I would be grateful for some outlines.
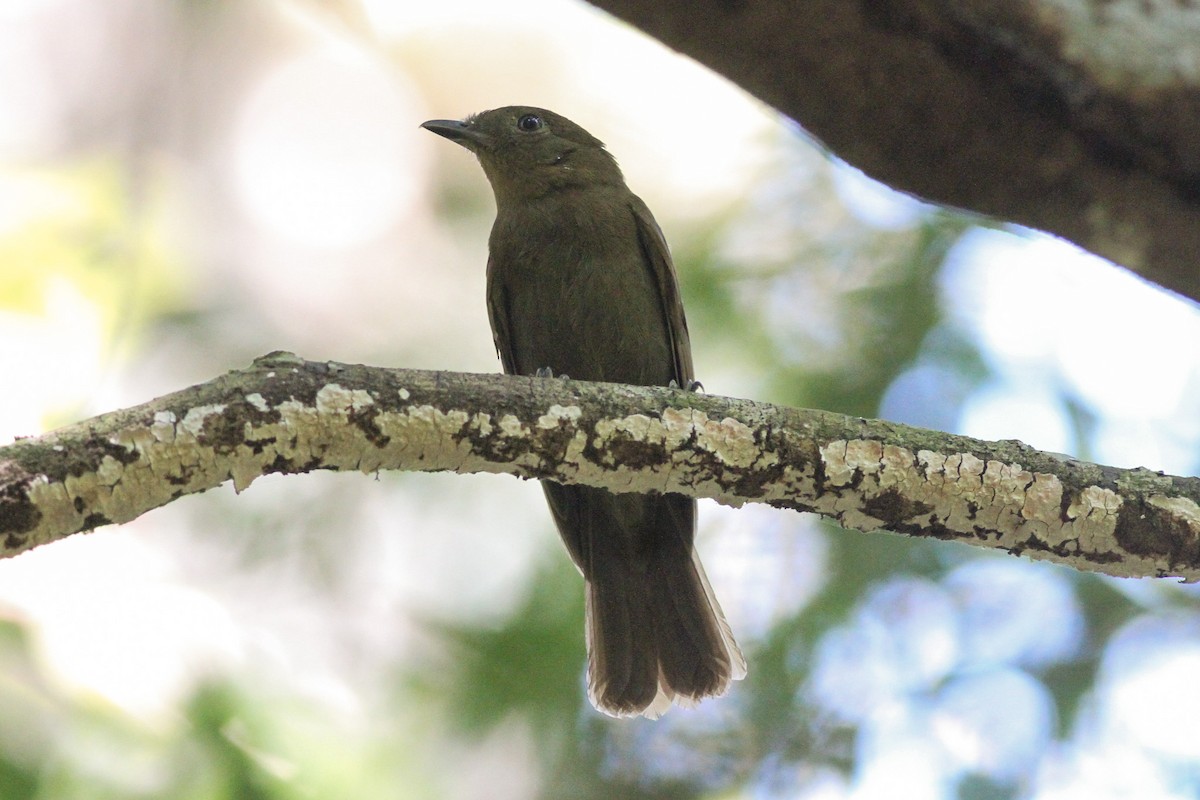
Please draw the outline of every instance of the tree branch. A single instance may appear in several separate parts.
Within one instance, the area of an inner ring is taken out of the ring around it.
[[[889,185],[942,204],[972,210],[1055,233],[1183,295],[1200,300],[1200,59],[1200,7],[1190,3],[1094,2],[959,0],[875,0],[871,2],[768,0],[588,0],[722,74],[792,118],[843,159]]]
[[[403,370],[304,361],[287,352],[259,358],[251,367],[146,403],[0,447],[0,555],[9,556],[80,531],[127,521],[186,494],[204,491],[231,479],[239,492],[260,475],[317,470],[495,472],[603,487],[615,491],[671,491],[737,505],[750,501],[821,514],[847,527],[963,541],[1113,575],[1200,578],[1200,479],[1100,466],[1034,450],[1016,441],[987,442],[889,423],[669,389],[510,376]]]

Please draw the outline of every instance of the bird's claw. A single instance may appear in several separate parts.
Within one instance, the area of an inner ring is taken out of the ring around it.
[[[691,392],[703,392],[704,390],[703,384],[699,381],[695,380],[690,380],[686,388],[686,391]],[[680,387],[678,383],[675,379],[671,379],[668,384],[668,388],[679,389]]]
[[[541,367],[535,371],[534,376],[540,378],[551,378],[556,377],[550,367]],[[566,373],[556,376],[565,381],[571,379]]]

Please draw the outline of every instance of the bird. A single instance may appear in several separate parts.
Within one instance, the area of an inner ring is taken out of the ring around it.
[[[690,341],[676,273],[664,235],[646,204],[628,188],[617,162],[599,139],[562,115],[534,106],[505,106],[456,120],[431,119],[420,126],[466,148],[476,156],[493,190],[497,214],[489,238],[486,301],[495,346],[506,374],[688,388],[695,386]],[[569,555],[584,577],[589,700],[600,712],[617,717],[659,717],[674,704],[687,707],[723,693],[746,674],[746,664],[694,548],[696,501],[680,494],[611,493],[605,489],[541,481],[551,514]]]

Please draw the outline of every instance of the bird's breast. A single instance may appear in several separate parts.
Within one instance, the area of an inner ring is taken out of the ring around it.
[[[499,349],[508,351],[514,370],[527,375],[545,367],[576,379],[662,385],[672,380],[674,367],[668,324],[651,267],[646,261],[630,206],[619,197],[589,197],[579,196],[519,204],[499,211],[490,241],[489,302]]]

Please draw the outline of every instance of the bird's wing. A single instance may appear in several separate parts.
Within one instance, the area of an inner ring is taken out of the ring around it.
[[[675,379],[680,387],[686,389],[694,378],[690,341],[676,274],[671,256],[664,235],[646,204],[636,196],[632,196],[631,209],[636,223],[638,236],[645,263],[652,272],[653,284],[657,289],[663,316],[667,323],[673,354]]]
[[[513,351],[513,341],[511,333],[511,311],[508,297],[501,281],[495,279],[493,272],[496,268],[493,258],[489,256],[487,268],[487,309],[495,346],[502,363],[505,374],[517,374],[516,360]]]

